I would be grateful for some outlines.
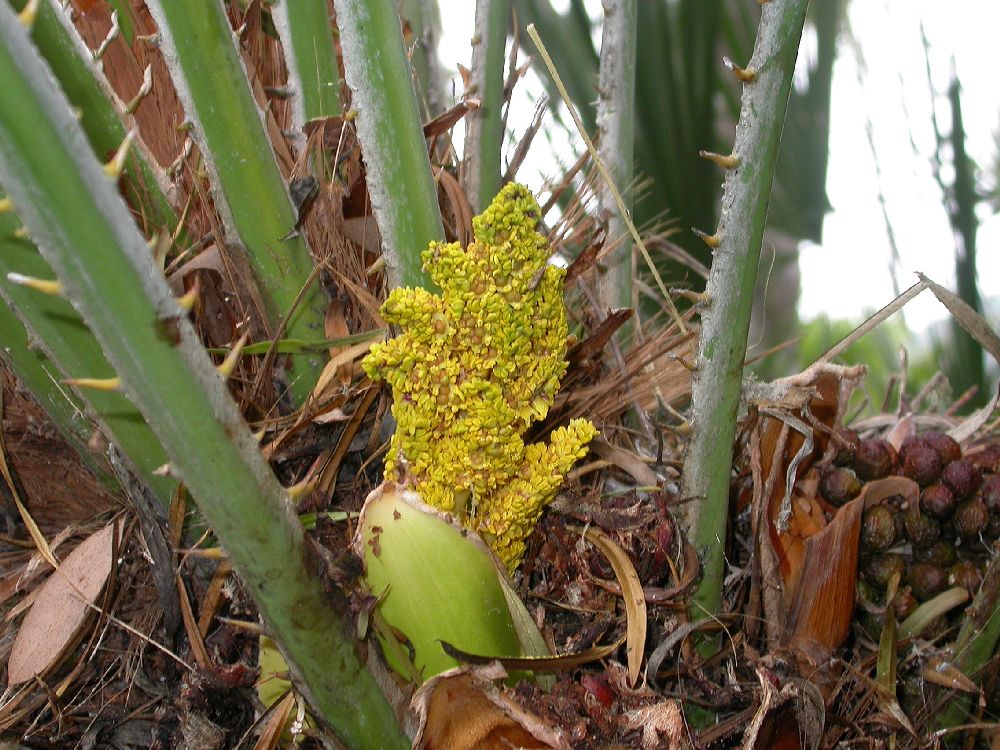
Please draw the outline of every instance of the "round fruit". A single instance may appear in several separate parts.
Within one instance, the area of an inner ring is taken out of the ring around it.
[[[893,512],[889,507],[883,504],[879,504],[865,509],[862,517],[861,534],[861,541],[862,549],[872,552],[885,550],[892,546],[896,539],[896,526]]]
[[[925,441],[920,438],[911,438],[901,446],[900,455],[901,470],[904,475],[912,479],[922,486],[926,486],[938,481],[944,465],[938,452]]]
[[[953,438],[944,433],[935,431],[931,431],[926,433],[922,436],[923,440],[938,452],[944,464],[960,459],[962,455],[961,447]]]
[[[966,458],[972,463],[986,473],[1000,473],[1000,445],[989,445],[983,449],[970,453]]]
[[[863,481],[870,481],[888,476],[896,471],[898,464],[898,459],[895,449],[885,440],[877,437],[861,441],[858,445],[854,459],[854,470]]]
[[[900,620],[907,618],[915,609],[919,604],[909,588],[902,588],[898,590],[891,603],[897,619]]]
[[[981,486],[979,492],[979,496],[983,501],[987,508],[992,513],[1000,513],[1000,475],[990,475],[985,480]]]
[[[826,469],[821,476],[819,490],[824,499],[833,505],[838,507],[857,496],[861,492],[862,485],[860,481],[852,470],[848,468],[832,466]]]
[[[948,585],[961,587],[974,594],[978,589],[982,581],[982,577],[979,570],[975,564],[969,561],[960,561],[949,567],[947,573]]]
[[[924,601],[930,598],[943,589],[947,582],[947,577],[942,567],[926,562],[917,562],[910,565],[909,580],[913,594],[918,600]]]
[[[925,562],[930,562],[940,566],[946,568],[954,564],[957,559],[957,555],[954,543],[945,539],[940,539],[932,545],[926,548],[914,550],[914,559]]]
[[[921,549],[930,547],[940,539],[940,526],[939,522],[927,515],[914,510],[905,510],[903,516],[907,535],[915,549]]]
[[[982,474],[979,468],[965,460],[956,460],[946,465],[942,473],[942,481],[949,486],[959,499],[963,499],[972,495],[980,486],[982,479]]]
[[[974,498],[960,503],[957,507],[952,521],[957,533],[965,539],[972,540],[976,539],[985,531],[990,519],[988,511],[983,501],[978,498]]]
[[[922,511],[939,520],[944,520],[950,517],[955,509],[957,501],[951,489],[946,484],[938,483],[927,487],[920,493],[920,507]]]
[[[902,578],[905,573],[906,561],[902,554],[886,553],[873,555],[867,558],[862,565],[861,571],[866,581],[879,589],[884,590],[893,574],[898,574]]]

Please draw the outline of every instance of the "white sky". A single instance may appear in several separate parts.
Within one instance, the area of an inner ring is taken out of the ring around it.
[[[895,233],[900,256],[898,283],[903,290],[915,282],[914,271],[921,271],[945,286],[954,287],[954,241],[930,161],[934,146],[931,105],[919,25],[921,18],[931,45],[931,68],[940,128],[946,138],[951,126],[946,96],[952,57],[964,91],[962,100],[968,153],[981,168],[988,170],[996,157],[1000,127],[1000,90],[996,70],[996,31],[1000,26],[1000,5],[990,0],[910,0],[906,2],[856,0],[850,4],[851,29],[868,69],[863,81],[859,81],[857,56],[849,38],[843,34],[834,75],[828,192],[833,209],[825,219],[823,244],[803,246],[800,255],[802,290],[799,311],[805,320],[821,314],[857,322],[892,299],[890,248],[879,202],[874,162],[865,132],[866,117],[871,119],[889,217]],[[455,63],[469,64],[474,6],[473,0],[439,0],[444,30],[442,56],[446,70],[455,71]],[[981,294],[996,298],[1000,293],[1000,218],[982,204],[978,240],[978,265]],[[526,164],[519,176],[535,189],[541,188],[541,176],[557,173],[550,145],[538,138],[533,147],[533,163]],[[909,327],[919,330],[947,315],[927,291],[904,310]],[[509,125],[519,135],[533,115],[533,101],[523,95],[513,101]],[[570,161],[584,148],[576,135],[556,145],[561,160]],[[519,85],[537,96],[542,84],[531,75]],[[599,13],[599,0],[594,0],[592,13]]]

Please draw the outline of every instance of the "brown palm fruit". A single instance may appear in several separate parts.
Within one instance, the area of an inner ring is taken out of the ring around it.
[[[1000,536],[1000,475],[989,475],[985,479],[977,495],[983,502],[989,511],[989,521],[983,535],[989,539],[995,539]]]
[[[977,566],[969,560],[964,560],[955,563],[947,569],[947,579],[949,585],[964,588],[968,591],[973,594],[977,591],[982,581],[982,576]]]
[[[989,475],[984,481],[980,487],[979,492],[979,496],[983,501],[987,508],[992,513],[1000,513],[1000,475]]]
[[[955,550],[955,542],[950,539],[939,539],[930,546],[913,550],[913,559],[919,562],[931,562],[944,568],[952,567],[958,559],[958,554]]]
[[[967,540],[975,540],[985,531],[989,520],[989,513],[983,501],[977,497],[961,502],[956,508],[952,523],[958,535]]]
[[[819,490],[823,498],[832,505],[839,507],[855,497],[860,493],[862,485],[860,481],[851,469],[843,467],[830,466],[821,474]]]
[[[893,574],[898,574],[902,580],[905,573],[906,560],[903,555],[896,553],[874,554],[865,559],[860,569],[864,578],[870,585],[884,591]]]
[[[942,460],[945,465],[962,457],[962,453],[960,445],[951,437],[944,433],[936,431],[931,431],[926,433],[922,436],[923,440],[938,452]]]
[[[970,497],[979,487],[982,481],[982,474],[979,468],[965,459],[951,462],[945,466],[941,476],[943,482],[950,487],[958,499],[964,499]]]
[[[897,619],[902,620],[909,616],[915,610],[918,605],[917,599],[909,588],[903,587],[898,590],[892,600],[891,604],[894,610]]]
[[[940,539],[930,546],[922,549],[915,549],[913,554],[914,560],[925,562],[931,562],[945,568],[949,567],[957,561],[957,555],[955,546],[953,542],[945,539]]]
[[[942,483],[936,483],[925,488],[920,494],[920,507],[923,512],[939,520],[945,520],[953,515],[957,502],[954,494],[948,486]]]
[[[903,475],[914,480],[922,487],[932,484],[939,480],[944,464],[939,453],[923,438],[913,436],[905,440],[900,448],[899,457],[900,464]]]
[[[990,513],[989,517],[989,521],[986,528],[983,533],[984,537],[991,540],[1000,538],[1000,513]]]
[[[859,441],[856,434],[848,431],[842,432],[838,431],[833,437],[837,450],[834,460],[834,464],[838,466],[849,466],[853,463],[856,453]]]
[[[985,473],[990,473],[995,474],[1000,473],[1000,445],[989,445],[981,450],[977,450],[969,453],[966,459],[972,463]]]
[[[891,547],[896,540],[896,524],[893,512],[886,504],[879,504],[866,508],[862,516],[861,529],[861,545],[863,550],[870,552],[876,552],[885,550]]]
[[[933,596],[943,589],[947,583],[947,576],[941,567],[932,563],[924,562],[915,562],[909,567],[908,578],[913,595],[920,601],[925,601]]]
[[[898,457],[895,450],[889,442],[880,438],[870,438],[859,443],[854,458],[853,467],[858,477],[865,482],[883,478],[896,472],[898,465]]]
[[[930,516],[913,509],[908,509],[902,512],[907,536],[915,549],[929,548],[939,540],[941,532],[940,523]]]

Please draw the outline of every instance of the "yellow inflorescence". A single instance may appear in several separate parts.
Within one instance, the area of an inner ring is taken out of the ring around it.
[[[459,244],[432,243],[423,254],[424,268],[442,291],[441,295],[410,288],[393,290],[382,309],[385,320],[401,327],[401,335],[372,349],[363,366],[372,379],[387,381],[392,386],[397,427],[386,460],[386,480],[409,479],[428,504],[464,517],[468,526],[480,532],[512,571],[524,555],[525,542],[562,480],[598,431],[589,421],[578,419],[552,433],[551,443],[525,445],[521,437],[529,425],[547,414],[566,368],[567,325],[562,294],[563,270],[548,264],[548,243],[536,230],[540,208],[527,188],[513,183],[505,186],[487,210],[473,220],[475,239],[464,251]]]

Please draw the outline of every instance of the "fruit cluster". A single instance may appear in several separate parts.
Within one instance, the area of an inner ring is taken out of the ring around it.
[[[1000,446],[971,449],[964,454],[959,444],[946,434],[932,431],[906,438],[897,451],[886,439],[874,438],[851,443],[820,477],[820,493],[828,503],[838,507],[859,495],[865,483],[893,475],[907,476],[920,486],[919,505],[913,508],[902,496],[894,496],[863,511],[861,538],[862,561],[859,588],[863,596],[873,601],[881,600],[889,580],[898,572],[901,585],[892,603],[898,617],[905,617],[919,604],[950,586],[964,587],[974,595],[979,586],[992,541],[1000,537]]]
[[[552,432],[549,443],[525,444],[522,437],[532,422],[546,417],[566,368],[567,324],[562,292],[563,269],[548,263],[549,248],[545,237],[537,232],[540,209],[527,187],[513,183],[506,185],[483,214],[473,219],[475,239],[466,249],[458,243],[432,243],[422,256],[425,269],[442,294],[412,288],[394,289],[381,310],[386,321],[402,328],[400,336],[374,347],[362,364],[372,380],[384,380],[392,386],[396,427],[385,463],[385,479],[411,483],[427,504],[462,517],[466,525],[480,533],[511,571],[522,561],[526,540],[566,475],[598,431],[589,421],[579,418]]]

